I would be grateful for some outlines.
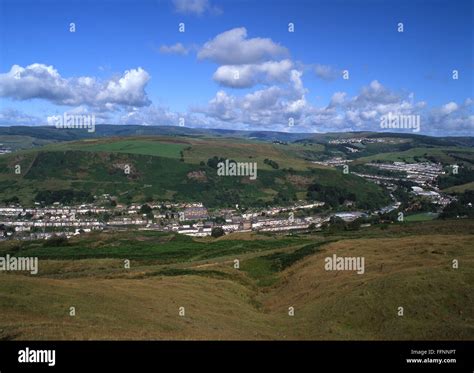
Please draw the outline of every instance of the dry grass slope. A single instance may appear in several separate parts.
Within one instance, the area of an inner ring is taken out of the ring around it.
[[[0,273],[0,339],[7,339],[218,339],[361,339],[374,340],[405,339],[474,339],[474,254],[472,250],[472,234],[449,235],[435,234],[392,238],[346,239],[323,246],[320,251],[298,262],[279,274],[279,280],[271,287],[260,287],[243,271],[233,270],[231,261],[217,261],[206,266],[205,271],[221,271],[226,276],[186,275],[145,275],[155,267],[149,264],[132,268],[127,275],[104,276],[106,272],[120,266],[121,260],[103,259],[89,259],[81,261],[45,261],[45,274],[40,277]],[[324,258],[335,253],[339,256],[365,256],[365,275],[359,275],[353,272],[329,272],[324,270]],[[404,307],[404,317],[396,316],[399,305]],[[459,259],[459,269],[452,269],[452,259]],[[77,316],[68,315],[70,306],[76,307]],[[295,317],[288,316],[289,306],[295,307]],[[185,306],[185,317],[180,317],[177,310]]]

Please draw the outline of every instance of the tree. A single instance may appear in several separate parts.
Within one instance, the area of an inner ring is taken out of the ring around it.
[[[352,221],[348,223],[347,222],[346,229],[349,230],[356,230],[360,229],[362,219],[356,219]]]
[[[332,216],[328,222],[324,222],[322,225],[322,229],[325,231],[333,232],[345,230],[346,228],[346,222],[341,218],[337,216]]]
[[[225,224],[226,222],[225,218],[221,217],[222,216],[218,216],[213,219],[215,223],[220,224]]]
[[[16,196],[12,196],[14,197],[4,199],[3,202],[6,204],[11,204],[9,203],[16,204],[20,203],[20,201],[18,197]]]
[[[264,163],[269,165],[273,168],[276,169],[280,168],[279,167],[278,163],[270,159],[266,159],[265,158]]]
[[[152,208],[147,204],[145,204],[141,206],[140,211],[141,214],[148,214],[152,212]]]
[[[54,234],[54,235],[50,237],[50,238],[43,242],[43,246],[46,247],[59,247],[66,246],[68,245],[68,241],[66,237],[62,236],[58,236]]]
[[[225,233],[222,227],[214,227],[211,232],[211,236],[215,238],[223,236]]]

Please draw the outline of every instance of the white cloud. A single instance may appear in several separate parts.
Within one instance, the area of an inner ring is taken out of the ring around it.
[[[98,92],[96,99],[103,104],[115,104],[127,106],[144,106],[150,104],[144,89],[150,78],[149,74],[142,68],[126,70],[123,76],[117,80],[109,80],[102,86],[102,90]]]
[[[0,74],[0,97],[7,97],[17,100],[44,99],[58,105],[65,105],[74,106],[85,105],[93,107],[97,110],[113,110],[125,106],[145,106],[151,104],[144,89],[150,78],[149,74],[141,67],[125,71],[122,76],[115,77],[105,81],[99,81],[93,77],[63,78],[53,66],[35,63],[26,67],[22,67],[18,65],[13,65],[9,72]]]
[[[111,123],[161,125],[179,125],[179,118],[185,118],[185,126],[194,127],[198,126],[227,128],[262,129],[304,132],[371,130],[381,131],[380,118],[387,113],[419,115],[421,119],[421,133],[437,135],[441,134],[472,135],[474,129],[473,100],[469,98],[459,103],[452,101],[431,110],[424,101],[414,102],[414,94],[399,93],[389,89],[376,80],[361,88],[358,94],[351,97],[345,92],[335,92],[327,105],[318,107],[306,99],[307,90],[303,83],[303,74],[291,59],[273,60],[270,45],[280,47],[268,39],[246,39],[245,29],[233,29],[240,30],[240,40],[235,47],[242,52],[236,63],[219,66],[212,77],[220,85],[233,88],[247,88],[263,84],[261,89],[238,96],[220,90],[204,107],[191,108],[185,113],[176,113],[167,108],[152,105],[145,91],[150,75],[142,68],[131,69],[118,76],[103,80],[88,76],[64,78],[53,66],[34,64],[24,67],[13,65],[9,72],[0,75],[0,96],[16,100],[43,99],[55,104],[75,107],[67,112],[91,113],[97,116],[99,123]],[[47,118],[38,118],[10,108],[0,112],[0,125],[30,124],[46,124]],[[162,53],[184,53],[185,47],[178,43],[171,46],[162,46]],[[266,52],[257,53],[245,42],[257,40],[267,46]],[[204,57],[219,62],[225,62],[220,50],[217,54],[208,54]],[[222,44],[219,35],[210,43]],[[288,127],[289,117],[295,120],[294,127]],[[237,71],[240,79],[234,79]]]
[[[306,100],[303,96],[302,98],[293,101],[289,101],[285,108],[285,112],[290,114],[293,115],[295,114],[300,115],[304,110],[307,106],[307,104]]]
[[[362,105],[385,104],[396,103],[400,101],[400,96],[393,92],[387,89],[383,86],[376,80],[374,80],[367,86],[362,87],[360,94],[353,99],[354,105]]]
[[[259,90],[245,95],[242,101],[241,105],[242,109],[247,110],[253,111],[262,110],[268,110],[274,107],[277,103],[279,99],[282,95],[282,91],[279,87],[273,86],[267,89]]]
[[[466,135],[471,136],[474,131],[474,117],[472,109],[474,103],[472,99],[468,98],[463,103],[459,104],[452,101],[437,108],[432,108],[427,116],[427,121],[429,125],[429,129],[434,133],[438,132],[445,133],[455,133],[461,135]]]
[[[168,46],[166,45],[162,45],[159,49],[160,53],[165,54],[172,54],[187,55],[189,52],[189,48],[187,48],[181,43],[176,43],[176,44]]]
[[[329,106],[331,107],[339,105],[343,103],[347,95],[347,93],[345,92],[335,92],[332,96]]]
[[[454,102],[449,102],[441,107],[440,111],[442,112],[440,113],[447,115],[452,113],[458,110],[458,105]]]
[[[198,51],[198,58],[211,60],[221,65],[229,65],[252,64],[259,63],[275,57],[288,55],[287,49],[274,42],[268,38],[255,38],[247,39],[247,32],[246,28],[242,27],[229,30],[218,35],[213,39],[205,43],[202,48]]]
[[[304,88],[303,83],[301,78],[302,76],[302,72],[294,69],[292,71],[291,69],[290,80],[293,86],[293,88],[292,86],[294,93],[298,96],[303,96],[306,91],[308,91]]]
[[[258,90],[240,97],[228,94],[224,91],[219,91],[214,98],[210,100],[207,106],[203,108],[197,108],[193,111],[201,113],[211,119],[229,123],[233,123],[246,126],[252,126],[265,127],[269,129],[275,129],[287,125],[290,117],[294,118],[300,118],[310,107],[307,102],[304,95],[306,91],[301,80],[302,73],[294,69],[288,73],[289,77],[287,83],[282,87],[274,85],[264,89]]]
[[[283,82],[288,81],[293,64],[290,60],[283,60],[281,61],[269,61],[258,64],[234,65],[228,65],[220,66],[213,75],[214,80],[221,85],[236,88],[246,88],[251,87],[257,84],[269,84],[277,82]]]
[[[209,101],[209,113],[213,113],[210,115],[224,121],[231,121],[236,120],[237,116],[235,112],[236,106],[236,99],[233,97],[228,95],[223,91],[218,91],[215,97]]]
[[[381,131],[380,122],[381,116],[387,113],[421,115],[421,133],[438,135],[447,133],[461,135],[471,135],[474,129],[474,118],[472,110],[473,101],[469,99],[461,104],[456,104],[458,109],[446,115],[442,109],[445,105],[428,110],[424,101],[414,102],[413,97],[396,93],[385,87],[379,81],[374,81],[362,88],[357,95],[350,97],[344,92],[335,92],[331,98],[329,105],[318,107],[308,101],[305,97],[306,90],[303,85],[301,72],[294,69],[289,73],[293,77],[282,86],[274,85],[239,96],[220,90],[205,106],[190,108],[187,113],[177,114],[168,109],[153,106],[134,109],[120,119],[120,123],[131,124],[164,125],[179,125],[179,118],[185,118],[185,127],[206,127],[257,130],[272,130],[304,132],[353,131],[365,130]],[[289,126],[289,118],[294,118],[294,126]],[[393,132],[398,129],[389,129]]]

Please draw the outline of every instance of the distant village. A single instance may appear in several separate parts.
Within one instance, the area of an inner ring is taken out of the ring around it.
[[[221,227],[224,233],[257,231],[264,232],[281,232],[320,227],[334,216],[348,222],[375,214],[385,214],[397,209],[401,204],[392,194],[400,180],[410,181],[415,185],[411,189],[412,195],[427,198],[431,203],[444,207],[452,201],[453,197],[441,193],[436,184],[436,178],[445,172],[440,164],[425,162],[413,163],[396,162],[392,163],[373,163],[367,164],[380,170],[405,173],[403,177],[387,176],[353,172],[356,175],[381,185],[390,191],[393,202],[373,212],[348,210],[350,211],[322,212],[317,209],[325,206],[323,202],[314,202],[300,201],[291,206],[279,206],[263,208],[242,209],[237,205],[233,208],[208,210],[201,202],[186,203],[152,202],[144,205],[134,204],[127,206],[115,203],[114,197],[107,194],[96,196],[94,203],[71,206],[61,205],[58,201],[46,207],[36,202],[36,207],[26,208],[16,204],[0,207],[0,239],[47,239],[58,234],[70,237],[97,230],[123,230],[132,229],[174,232],[191,236],[202,237],[211,235],[213,227]],[[346,160],[339,158],[318,162],[333,167],[347,164]]]
[[[354,174],[385,186],[388,190],[395,190],[397,181],[403,180],[412,182],[417,185],[412,186],[412,192],[416,195],[425,197],[433,203],[444,207],[453,201],[453,197],[442,193],[436,184],[437,177],[445,174],[442,165],[438,163],[424,162],[413,163],[397,162],[392,163],[371,163],[370,166],[383,170],[395,172],[402,172],[407,175],[402,178],[364,174],[354,172]]]
[[[331,140],[327,143],[334,145],[346,145],[345,147],[348,151],[352,153],[356,153],[361,150],[359,145],[363,145],[377,143],[392,143],[390,144],[402,142],[404,140],[396,139],[376,138],[359,137],[355,138],[337,139]]]
[[[364,165],[381,170],[392,172],[394,175],[401,174],[405,176],[388,176],[369,173],[351,172],[353,174],[383,186],[393,192],[397,187],[397,182],[402,181],[409,181],[415,184],[412,188],[412,192],[416,195],[425,197],[434,203],[444,207],[448,205],[454,198],[441,192],[436,184],[437,177],[446,174],[441,163],[425,162],[408,163],[404,162],[382,163],[371,162]],[[330,167],[339,167],[349,165],[353,161],[338,157],[334,157],[323,161],[314,161],[314,163]]]
[[[12,149],[8,147],[4,146],[5,145],[0,143],[0,155],[5,154],[7,154],[12,152]]]
[[[0,226],[15,228],[5,235],[4,239],[14,233],[17,239],[48,239],[54,234],[61,234],[69,237],[96,230],[123,230],[132,229],[176,232],[182,234],[199,237],[211,235],[212,227],[219,226],[226,233],[257,230],[262,231],[286,231],[296,229],[307,229],[311,223],[321,224],[325,219],[316,217],[294,218],[294,212],[325,205],[323,202],[307,204],[296,204],[291,207],[277,207],[261,210],[248,210],[244,213],[239,210],[238,205],[233,209],[221,209],[211,213],[200,203],[151,203],[146,205],[151,211],[144,213],[143,205],[135,204],[128,206],[118,205],[114,207],[105,207],[92,204],[76,206],[61,206],[57,203],[49,207],[24,208],[20,206],[0,207]]]

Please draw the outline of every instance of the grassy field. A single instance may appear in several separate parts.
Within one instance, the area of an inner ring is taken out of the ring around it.
[[[279,235],[272,236],[249,233],[226,236],[219,239],[198,239],[145,232],[134,232],[131,237],[123,234],[114,237],[103,233],[74,240],[66,247],[51,249],[38,242],[0,243],[0,256],[13,251],[18,255],[40,255],[40,273],[35,276],[17,273],[0,273],[0,339],[232,339],[333,339],[402,340],[425,339],[472,339],[474,335],[474,256],[471,243],[474,221],[434,221],[394,224],[384,228],[372,227],[356,232],[335,233],[327,236],[321,234]],[[365,273],[361,275],[348,271],[325,271],[324,259],[334,254],[341,256],[361,256],[365,258]],[[124,268],[124,259],[131,259],[131,268]],[[76,307],[76,317],[69,316],[70,307]],[[452,268],[453,258],[459,261],[459,269]],[[397,316],[398,307],[404,307],[404,316]],[[294,317],[288,314],[289,307],[294,307]],[[185,315],[179,316],[179,307],[184,307]],[[71,259],[75,252],[80,259]],[[241,265],[235,269],[236,258]]]
[[[416,214],[408,215],[404,217],[404,220],[408,222],[419,221],[424,221],[436,219],[437,215],[436,213],[425,212],[427,213],[420,213]]]
[[[281,145],[253,140],[230,138],[223,139],[209,138],[168,137],[158,137],[143,136],[138,137],[91,139],[74,142],[51,144],[43,149],[50,151],[57,151],[78,150],[90,152],[114,152],[131,154],[150,155],[171,158],[180,158],[180,151],[184,151],[184,158],[187,163],[198,165],[201,161],[205,162],[215,155],[241,161],[252,160],[258,162],[261,169],[272,170],[270,166],[263,163],[264,159],[269,158],[278,162],[282,168],[291,167],[296,170],[306,170],[310,167],[315,169],[320,167],[297,157],[304,148],[300,145]],[[314,150],[323,151],[323,146],[315,146]]]
[[[451,187],[444,189],[443,192],[448,193],[463,193],[467,191],[471,191],[474,190],[474,182],[469,182],[471,183],[468,183]]]
[[[459,161],[455,158],[456,153],[465,154],[474,155],[474,149],[466,147],[440,147],[434,148],[416,147],[405,151],[392,152],[382,153],[365,157],[358,158],[355,163],[366,163],[374,161],[389,161],[393,162],[397,161],[401,161],[409,163],[417,161],[414,159],[417,158],[422,161],[428,161],[430,157],[438,162],[445,164],[455,164]]]
[[[186,144],[172,143],[163,142],[148,140],[122,140],[124,141],[110,142],[96,142],[87,144],[87,143],[77,147],[77,149],[93,152],[107,152],[122,153],[135,154],[150,155],[171,158],[180,158],[180,152],[185,148]]]
[[[277,239],[270,237],[263,237],[266,239],[245,241],[228,239],[204,242],[194,240],[190,237],[182,235],[143,231],[141,232],[92,233],[83,238],[79,237],[70,239],[66,246],[49,247],[42,241],[25,242],[21,244],[11,241],[0,247],[0,253],[22,256],[35,256],[43,259],[56,259],[60,260],[69,259],[94,258],[122,258],[147,260],[151,259],[159,263],[194,261],[232,254],[240,254],[248,252],[255,252],[284,247],[291,247],[307,243],[310,239],[285,237]]]
[[[29,136],[22,136],[18,135],[14,136],[4,136],[0,135],[0,142],[3,146],[13,150],[14,151],[23,149],[27,149],[41,146],[49,144],[53,141],[45,139],[40,139]]]

